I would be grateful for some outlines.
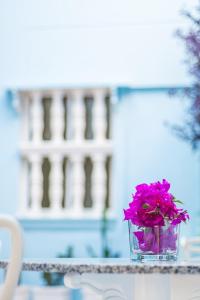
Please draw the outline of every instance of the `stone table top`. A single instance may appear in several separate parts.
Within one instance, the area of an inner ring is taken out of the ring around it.
[[[56,258],[58,259],[45,259],[35,260],[37,259],[24,260],[22,267],[23,271],[50,272],[56,272],[66,274],[92,274],[90,273],[99,274],[149,274],[153,273],[168,274],[200,274],[200,261],[188,261],[166,262],[134,262],[129,259],[116,258],[114,259],[110,258],[106,259],[97,259],[83,258],[85,259],[75,258],[71,259],[71,258],[62,259]],[[0,260],[0,269],[6,269],[9,262],[5,260]]]

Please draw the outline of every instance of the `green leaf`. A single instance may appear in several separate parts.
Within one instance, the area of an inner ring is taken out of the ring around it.
[[[141,206],[145,209],[149,208],[149,204],[145,203]]]
[[[184,203],[180,200],[174,198],[173,201],[176,203],[182,204]]]

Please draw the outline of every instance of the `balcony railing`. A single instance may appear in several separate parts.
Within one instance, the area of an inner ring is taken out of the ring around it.
[[[58,218],[62,217],[71,218],[99,218],[102,214],[105,205],[111,208],[110,186],[111,180],[112,140],[111,138],[110,91],[107,87],[99,89],[82,89],[23,91],[18,92],[20,96],[21,120],[21,140],[20,144],[21,162],[21,176],[20,180],[21,184],[20,207],[19,211],[20,215],[33,218],[40,217],[49,217]]]

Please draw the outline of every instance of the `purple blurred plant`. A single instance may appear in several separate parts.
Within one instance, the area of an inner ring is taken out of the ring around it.
[[[184,43],[187,55],[186,63],[188,67],[188,71],[193,78],[193,84],[189,87],[184,89],[183,93],[186,98],[190,100],[189,104],[188,113],[187,119],[184,125],[180,126],[174,126],[176,133],[182,138],[190,142],[194,149],[198,149],[200,146],[200,1],[193,14],[184,10],[183,14],[186,18],[190,20],[191,25],[189,29],[185,32],[178,30],[177,35]]]

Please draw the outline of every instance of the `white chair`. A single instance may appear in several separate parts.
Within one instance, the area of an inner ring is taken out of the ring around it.
[[[200,236],[194,236],[196,237],[191,237],[183,238],[181,239],[181,243],[180,243],[183,249],[183,251],[184,259],[189,260],[200,260]]]
[[[12,300],[14,296],[15,289],[17,285],[21,269],[22,259],[23,246],[22,231],[20,226],[18,222],[13,218],[9,216],[1,215],[0,216],[0,228],[7,229],[11,234],[11,240],[12,244],[11,255],[9,263],[7,270],[4,284],[1,286],[0,295],[0,300]]]

